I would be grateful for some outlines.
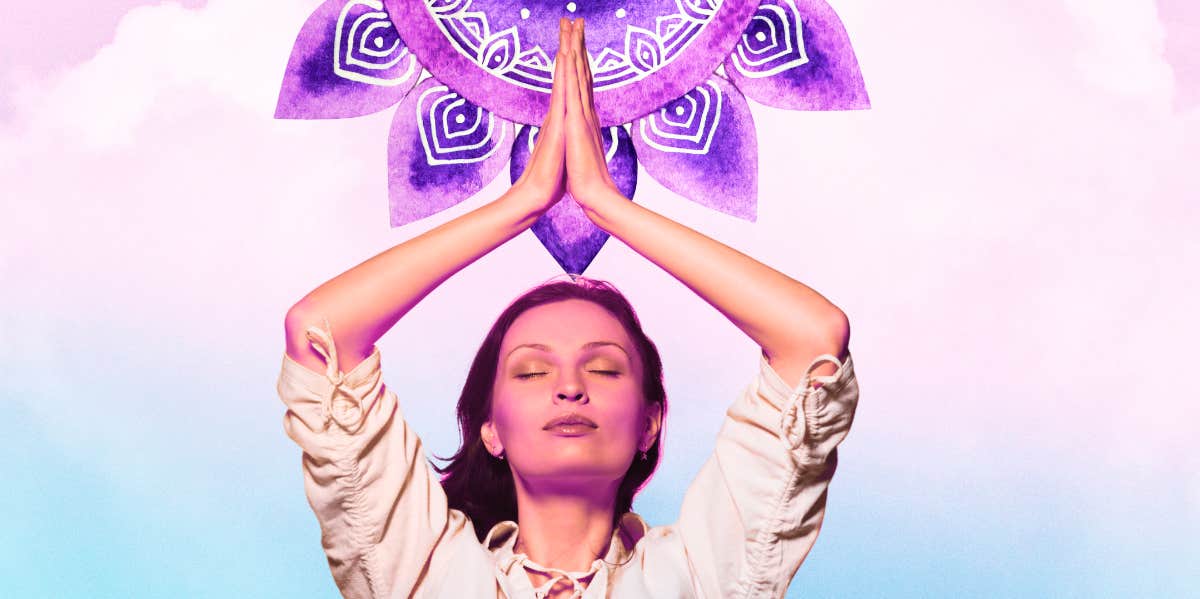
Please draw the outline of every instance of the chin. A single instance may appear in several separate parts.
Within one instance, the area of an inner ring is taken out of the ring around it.
[[[561,482],[594,485],[606,482],[619,482],[626,474],[629,464],[617,464],[605,462],[599,462],[588,456],[582,456],[559,455],[552,461],[543,461],[528,468],[518,469],[524,478],[541,478],[554,479]]]

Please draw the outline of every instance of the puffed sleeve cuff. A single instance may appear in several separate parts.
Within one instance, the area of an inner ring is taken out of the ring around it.
[[[285,353],[277,386],[278,394],[287,408],[284,421],[286,431],[309,455],[320,458],[321,446],[340,445],[362,432],[369,413],[380,408],[375,404],[385,398],[380,353],[378,347],[373,347],[371,354],[348,372],[341,372],[338,368],[337,352],[327,322],[324,329],[312,325],[305,331],[310,344],[326,360],[326,373],[318,373],[298,363]]]
[[[785,444],[804,465],[823,465],[830,454],[847,435],[852,423],[859,396],[857,380],[855,376],[852,358],[848,352],[845,361],[841,361],[831,354],[824,354],[815,358],[806,370],[805,378],[797,388],[790,388],[764,357],[760,355],[759,396],[779,413],[778,430]],[[835,374],[824,376],[811,374],[813,370],[825,361],[833,362],[837,367]],[[813,385],[817,382],[822,383],[818,388]]]

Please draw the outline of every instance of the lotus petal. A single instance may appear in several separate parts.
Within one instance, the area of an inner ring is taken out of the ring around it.
[[[869,101],[857,60],[848,36],[837,14],[822,0],[763,0],[734,50],[724,63],[725,72],[746,96],[766,105],[794,110],[844,110],[869,108]]]
[[[497,176],[509,159],[513,141],[513,124],[471,103],[433,78],[427,78],[399,106],[393,119],[389,141],[389,193],[391,226],[400,226],[434,214],[459,203],[479,191]]]
[[[293,47],[278,99],[275,117],[282,119],[325,119],[355,117],[377,112],[402,100],[418,81],[422,68],[400,37],[381,2],[376,0],[327,0],[314,11],[302,28]]]
[[[752,222],[756,220],[757,176],[757,145],[754,124],[746,100],[729,81],[714,75],[704,83],[634,123],[632,136],[638,160],[650,175],[669,189],[699,204]]]
[[[598,253],[609,237],[607,233],[593,224],[570,194],[566,192],[563,197],[535,222],[531,228],[534,234],[566,273],[582,274]],[[606,160],[610,174],[621,193],[631,200],[636,190],[637,168],[637,157],[629,135],[622,126],[601,128],[601,137],[604,143]],[[510,168],[510,179],[515,182],[524,171],[537,138],[538,126],[525,126],[518,134],[513,147]]]

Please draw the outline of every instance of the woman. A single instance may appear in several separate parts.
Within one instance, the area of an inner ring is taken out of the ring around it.
[[[680,224],[621,197],[607,172],[594,109],[581,20],[562,22],[549,111],[524,174],[501,198],[374,257],[324,284],[297,303],[286,317],[287,350],[277,390],[288,408],[284,429],[303,449],[306,493],[322,527],[322,542],[336,583],[347,597],[780,597],[818,535],[838,445],[850,427],[859,392],[848,352],[848,321],[840,310],[807,286]],[[515,301],[495,324],[476,356],[458,406],[464,444],[437,480],[417,436],[405,425],[396,394],[383,384],[376,340],[442,281],[525,229],[560,198],[567,189],[594,223],[664,269],[710,303],[762,347],[759,375],[730,409],[712,457],[686,493],[677,524],[650,528],[629,508],[633,495],[655,469],[665,402],[659,356],[623,297],[612,286],[580,277],[540,286]]]

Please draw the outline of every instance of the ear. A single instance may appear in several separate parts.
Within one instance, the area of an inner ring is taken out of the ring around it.
[[[652,404],[647,410],[645,421],[645,427],[639,448],[640,451],[648,451],[655,443],[661,430],[662,418],[662,412],[661,405],[657,404]]]
[[[494,456],[498,457],[503,454],[503,447],[496,432],[494,424],[489,420],[482,424],[480,430],[482,439],[486,449]]]

